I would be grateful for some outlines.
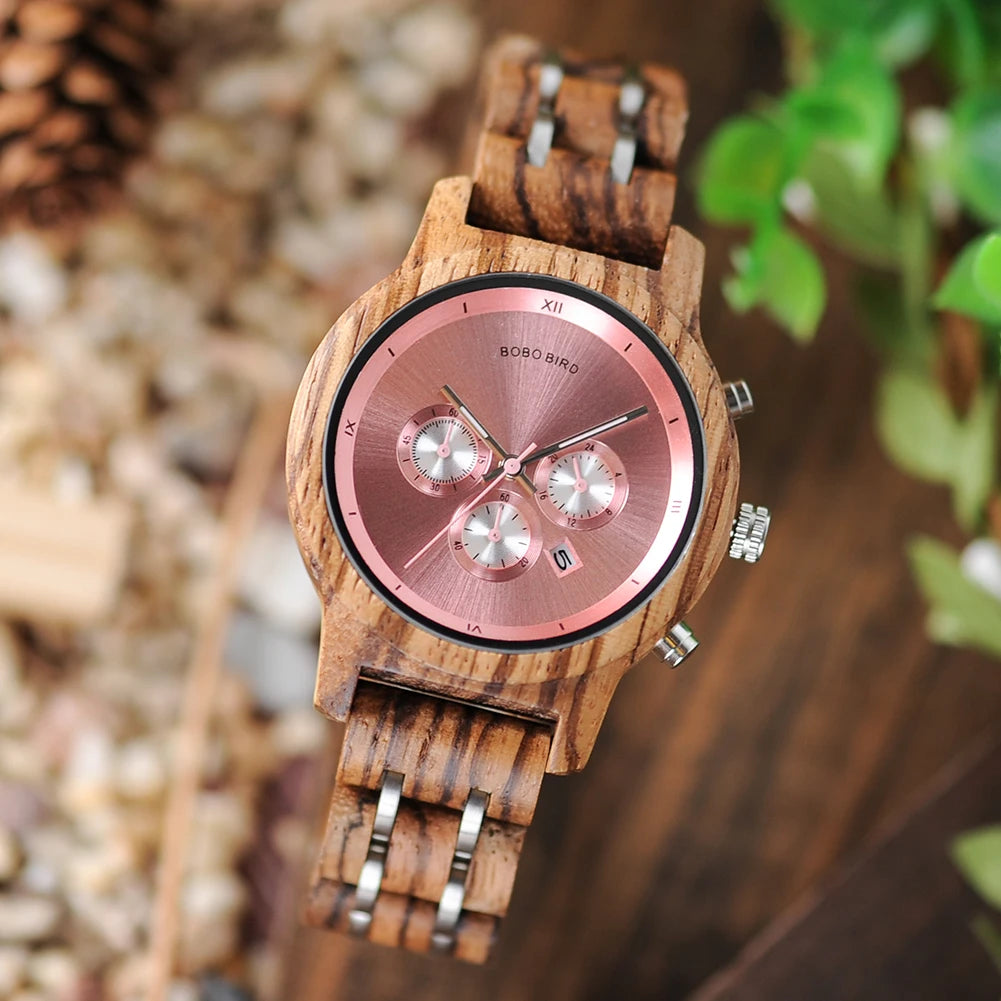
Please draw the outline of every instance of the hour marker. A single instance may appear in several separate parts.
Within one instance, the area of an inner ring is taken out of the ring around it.
[[[482,630],[480,626],[476,624],[470,623],[467,626],[467,631],[471,633],[477,633],[482,634]]]
[[[632,347],[632,342],[628,342],[624,349],[624,353],[629,351],[628,350]]]
[[[638,580],[633,578],[631,581],[634,584],[639,585],[641,582]]]
[[[671,513],[679,513],[682,509],[682,501],[675,498],[670,504],[670,508]]]
[[[544,299],[541,308],[542,311],[547,311],[556,314],[560,314],[562,311],[562,302],[558,301],[558,300]]]
[[[357,425],[357,421],[346,420],[343,430],[345,435],[350,437],[354,436]]]
[[[352,511],[348,512],[349,516],[356,516],[358,512],[356,511]]]
[[[561,630],[561,631],[565,631],[565,627],[563,623],[561,622],[562,623],[558,623],[559,627]]]
[[[680,420],[680,418],[679,417],[675,417],[671,419],[668,422],[669,425],[674,423]]]
[[[466,302],[464,301],[462,304],[464,313],[468,313],[468,307]]]

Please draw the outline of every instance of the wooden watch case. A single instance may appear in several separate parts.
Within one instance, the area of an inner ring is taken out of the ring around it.
[[[615,687],[624,672],[647,654],[669,626],[683,617],[701,595],[728,551],[740,466],[736,438],[719,376],[703,345],[698,321],[704,252],[701,243],[679,227],[671,226],[662,266],[656,270],[536,240],[475,227],[466,223],[473,183],[466,176],[442,180],[435,187],[413,245],[399,269],[361,296],[333,325],[311,359],[297,395],[290,424],[286,465],[290,515],[302,555],[323,605],[315,705],[331,719],[345,720],[360,676],[549,722],[555,727],[547,770],[558,774],[576,770],[585,765]],[[395,311],[419,295],[456,280],[492,272],[521,272],[559,277],[601,292],[620,303],[656,333],[684,371],[702,416],[706,452],[706,484],[702,511],[688,548],[662,588],[629,618],[589,641],[553,652],[506,654],[461,646],[423,631],[392,610],[365,584],[341,549],[328,512],[323,479],[324,432],[335,391],[348,363],[364,341]]]

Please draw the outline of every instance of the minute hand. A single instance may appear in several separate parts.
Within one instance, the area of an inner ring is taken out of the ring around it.
[[[644,405],[594,426],[560,441],[531,453],[522,460],[522,465],[527,466],[531,463],[568,448],[588,439],[597,436],[648,414],[648,407]],[[494,479],[504,471],[501,467],[487,473],[484,477],[484,482]]]

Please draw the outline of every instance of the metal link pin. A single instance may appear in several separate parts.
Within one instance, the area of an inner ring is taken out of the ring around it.
[[[637,125],[639,116],[646,99],[646,92],[637,70],[631,67],[626,72],[620,91],[618,113],[618,134],[611,157],[610,167],[613,180],[618,183],[628,184],[635,164],[637,145]]]
[[[527,141],[527,156],[529,164],[539,167],[544,166],[552,146],[555,133],[555,102],[564,77],[564,72],[561,64],[555,55],[551,55],[541,64],[540,73],[538,110]]]
[[[475,788],[469,794],[461,818],[457,840],[447,883],[440,899],[432,935],[432,946],[439,951],[449,951],[454,945],[456,930],[463,906],[469,869],[485,816],[489,795]]]
[[[358,881],[354,906],[349,913],[349,928],[352,933],[362,935],[367,933],[372,921],[372,912],[380,891],[391,834],[395,823],[402,794],[403,773],[386,770],[383,776],[369,848]]]

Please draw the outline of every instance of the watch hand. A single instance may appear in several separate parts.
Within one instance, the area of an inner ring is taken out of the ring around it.
[[[450,386],[446,384],[442,388],[442,393],[459,411],[469,422],[477,433],[490,448],[502,463],[511,457],[490,434]],[[534,494],[535,488],[532,482],[522,470],[517,476],[530,492]],[[502,464],[496,471],[498,476],[504,472],[504,468]]]
[[[408,569],[432,548],[440,539],[446,535],[454,522],[466,511],[472,508],[488,495],[495,484],[491,481],[471,499],[459,505],[446,525],[413,556],[404,565],[404,569]],[[520,464],[531,450],[535,448],[537,443],[533,441],[520,456],[514,457],[514,461]],[[505,462],[511,462],[511,458],[507,458]],[[497,467],[502,471],[504,466]]]
[[[522,461],[524,467],[531,463],[628,423],[634,420],[647,415],[649,411],[647,406],[643,405],[609,420],[527,455]],[[484,476],[484,481],[491,481],[501,474],[502,470],[498,468],[490,471]]]

